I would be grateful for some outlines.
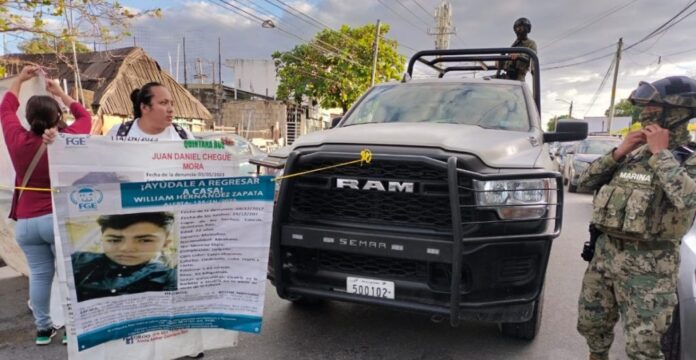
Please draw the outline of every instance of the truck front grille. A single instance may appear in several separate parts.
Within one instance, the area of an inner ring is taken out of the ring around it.
[[[373,160],[371,164],[362,166],[357,164],[305,175],[291,180],[292,191],[290,197],[291,205],[290,218],[291,222],[318,223],[325,221],[332,221],[376,225],[383,225],[444,231],[451,231],[451,213],[447,181],[447,170],[443,163],[442,167],[425,161],[407,160]],[[361,187],[364,181],[377,181],[387,186],[388,182],[414,182],[414,193],[372,189],[368,190],[336,187],[337,179],[347,179],[361,181]],[[325,158],[308,160],[300,158],[293,172],[299,172],[333,165],[347,160],[338,158]],[[473,192],[468,191],[460,193],[460,204],[474,204]],[[464,222],[473,219],[473,209],[467,207],[462,216]],[[471,180],[460,178],[459,185],[471,189]]]

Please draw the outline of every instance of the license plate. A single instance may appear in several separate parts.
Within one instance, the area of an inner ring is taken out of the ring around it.
[[[352,277],[347,277],[347,283],[346,287],[347,293],[379,298],[394,299],[394,282],[381,280]]]

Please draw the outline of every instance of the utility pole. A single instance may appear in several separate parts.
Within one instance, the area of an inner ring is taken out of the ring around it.
[[[611,96],[609,112],[607,132],[611,135],[611,127],[614,116],[614,108],[616,88],[618,74],[623,42],[621,37],[618,43],[616,55],[615,59],[615,63]]]
[[[435,19],[436,27],[428,29],[428,34],[436,36],[435,43],[435,49],[449,49],[450,41],[450,35],[456,34],[456,28],[452,24],[452,8],[449,1],[442,1],[435,12]]]
[[[199,80],[199,84],[203,84],[204,83],[204,79],[208,76],[203,72],[202,61],[200,57],[199,57],[197,58],[196,59],[196,66],[197,64],[196,70],[196,74],[194,75],[194,79],[198,79]]]
[[[217,113],[217,125],[222,126],[223,124],[223,116],[222,97],[224,94],[224,90],[222,84],[222,71],[221,48],[221,39],[222,38],[218,37],[218,76],[219,80],[218,87],[214,88],[215,92],[216,105]],[[213,83],[216,81],[213,79]]]
[[[573,105],[573,101],[571,100],[569,107],[569,119],[573,120],[572,115]]]
[[[371,77],[371,86],[374,86],[376,74],[377,61],[378,57],[378,49],[381,23],[379,19],[378,19],[376,24],[376,28],[375,37],[373,45],[373,61]]]
[[[186,53],[186,44],[185,37],[183,37],[183,60],[184,84],[184,88],[187,88],[187,72]]]

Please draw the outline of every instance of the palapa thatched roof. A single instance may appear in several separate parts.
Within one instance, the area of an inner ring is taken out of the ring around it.
[[[127,117],[132,116],[132,103],[129,96],[132,90],[152,81],[159,82],[169,89],[172,94],[175,105],[175,116],[182,118],[207,120],[211,119],[211,115],[205,107],[181,85],[174,80],[167,72],[162,71],[158,63],[146,54],[142,48],[136,46],[105,51],[82,53],[76,55],[80,73],[82,86],[85,91],[85,97],[95,115],[113,115]],[[31,63],[40,65],[47,71],[49,78],[66,79],[70,89],[74,87],[74,72],[71,55],[41,54],[30,55],[26,54],[9,54],[0,58],[5,67],[9,76],[17,74],[24,65]]]

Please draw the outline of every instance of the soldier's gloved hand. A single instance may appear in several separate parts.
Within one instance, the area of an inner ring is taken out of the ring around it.
[[[624,138],[621,144],[614,150],[613,155],[613,160],[617,161],[637,148],[646,142],[646,138],[644,133],[640,130],[638,131],[629,132]]]
[[[669,130],[665,129],[660,126],[656,124],[650,124],[645,128],[641,130],[645,137],[650,151],[655,154],[663,150],[668,148],[669,142]]]

